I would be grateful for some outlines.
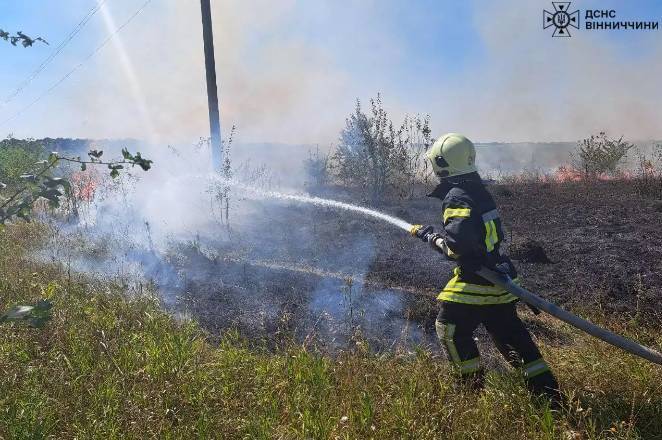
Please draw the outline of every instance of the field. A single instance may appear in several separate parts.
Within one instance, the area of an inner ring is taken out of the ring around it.
[[[662,369],[597,341],[551,318],[521,310],[568,396],[567,408],[554,413],[528,396],[517,372],[507,369],[480,335],[487,363],[494,368],[485,391],[478,395],[458,386],[430,330],[436,311],[434,294],[449,276],[450,265],[396,228],[326,209],[278,204],[261,204],[253,213],[252,232],[236,231],[219,241],[194,241],[172,249],[155,268],[155,281],[137,287],[123,280],[72,274],[63,261],[55,263],[33,258],[54,235],[52,227],[38,223],[9,225],[0,234],[0,304],[9,305],[47,298],[54,303],[53,319],[41,330],[18,324],[4,324],[0,336],[0,438],[270,438],[662,439]],[[509,235],[508,245],[528,288],[604,326],[658,349],[662,348],[660,229],[662,202],[637,196],[628,179],[599,182],[513,182],[492,187]],[[439,204],[422,196],[409,201],[389,200],[378,208],[412,222],[438,224]],[[102,261],[98,242],[79,251]],[[336,197],[351,199],[352,194],[333,192]]]
[[[383,348],[382,339],[392,342],[404,331],[412,344],[427,343],[437,346],[432,334],[436,308],[434,297],[450,276],[451,264],[392,225],[329,209],[291,204],[265,204],[251,227],[257,233],[235,235],[234,239],[206,247],[194,245],[179,249],[170,262],[178,272],[187,274],[186,285],[181,288],[186,298],[186,311],[193,314],[212,334],[234,326],[247,337],[267,336],[283,324],[300,340],[324,331],[324,324],[336,325],[347,340],[357,325],[376,348]],[[506,248],[517,262],[526,287],[559,304],[598,319],[634,322],[639,326],[658,328],[662,323],[662,312],[659,307],[662,296],[662,250],[656,244],[662,240],[662,232],[658,227],[662,214],[662,202],[638,196],[628,180],[616,181],[499,184],[491,187],[501,211],[508,237]],[[438,225],[440,201],[422,196],[408,201],[392,200],[379,208],[411,222]],[[350,312],[354,312],[353,325],[342,326]],[[375,315],[376,308],[387,315]],[[283,315],[291,318],[283,323]]]
[[[3,58],[0,136],[0,440],[212,439],[345,440],[355,439],[546,440],[662,440],[662,138],[660,131],[662,44],[655,38],[662,2],[603,2],[597,10],[563,1],[537,3],[322,1],[65,1],[57,2],[4,2],[0,7],[0,54]],[[442,303],[438,297],[469,304]]]

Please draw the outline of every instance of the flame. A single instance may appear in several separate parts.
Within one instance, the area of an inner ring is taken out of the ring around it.
[[[609,181],[614,180],[631,180],[637,177],[630,171],[619,171],[610,174],[606,173],[603,173],[595,175],[590,175],[583,172],[570,165],[562,165],[564,166],[559,166],[553,174],[546,176],[546,181],[557,182],[579,182],[589,180]]]
[[[585,176],[581,172],[570,166],[564,166],[557,167],[557,169],[551,177],[551,180],[558,182],[576,182],[584,180]]]
[[[72,173],[69,179],[72,195],[77,201],[89,202],[93,201],[99,187],[101,180],[99,172],[93,169],[89,169],[85,171],[76,171]]]

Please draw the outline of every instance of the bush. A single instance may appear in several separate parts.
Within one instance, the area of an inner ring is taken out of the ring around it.
[[[423,158],[423,154],[432,142],[429,117],[407,117],[397,130],[383,108],[380,95],[375,99],[371,100],[370,114],[364,113],[358,100],[356,106],[355,112],[347,118],[345,128],[341,131],[339,144],[333,157],[336,176],[343,184],[365,190],[365,196],[373,201],[379,201],[392,191],[401,196],[411,195],[415,184],[420,181],[425,181],[429,178],[430,172]]]
[[[608,138],[605,132],[601,132],[597,135],[594,135],[579,142],[577,151],[578,159],[575,160],[575,167],[587,177],[594,178],[602,176],[606,174],[613,175],[617,173],[619,165],[626,156],[628,151],[635,145],[624,141],[622,136],[618,139]]]
[[[649,197],[662,198],[662,145],[657,144],[653,149],[650,156],[640,151],[638,153],[638,162],[637,173],[634,180],[635,188],[640,195]]]
[[[21,140],[10,137],[0,141],[0,182],[11,186],[22,182],[20,176],[33,170],[37,161],[46,158],[46,153],[40,143],[31,139],[25,140]]]
[[[309,157],[304,160],[304,169],[307,176],[309,186],[316,188],[320,188],[326,186],[329,182],[329,164],[330,158],[328,154],[320,153],[319,148],[316,148],[315,152],[309,151]]]

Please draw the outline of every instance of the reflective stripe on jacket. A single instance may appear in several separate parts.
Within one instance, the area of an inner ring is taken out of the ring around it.
[[[444,237],[447,248],[447,256],[458,263],[458,267],[454,270],[453,276],[438,296],[439,300],[479,305],[504,304],[518,299],[506,291],[473,273],[473,271],[482,265],[493,268],[497,265],[507,264],[511,278],[516,279],[517,273],[509,258],[500,253],[500,245],[504,237],[500,218],[494,200],[485,187],[477,173],[472,173],[452,182],[447,181],[439,185],[430,196],[442,199],[442,215],[444,227]]]

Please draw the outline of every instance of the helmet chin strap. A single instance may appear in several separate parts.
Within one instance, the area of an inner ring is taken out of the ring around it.
[[[470,173],[450,176],[448,175],[441,175],[441,173],[434,173],[439,178],[440,184],[451,185],[458,185],[464,182],[475,181],[482,181],[479,174],[476,172],[472,172]],[[448,173],[447,169],[442,171]]]

